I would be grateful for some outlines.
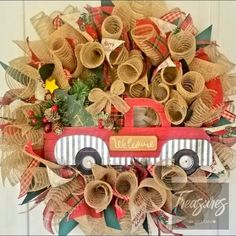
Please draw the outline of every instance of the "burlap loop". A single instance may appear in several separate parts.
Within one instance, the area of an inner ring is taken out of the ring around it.
[[[185,74],[184,75],[181,80],[176,86],[178,91],[188,103],[190,103],[199,95],[203,92],[205,85],[205,81],[201,74],[197,72],[193,71],[191,71]]]
[[[102,32],[102,37],[104,38],[119,39],[122,33],[123,29],[123,24],[121,19],[120,18],[120,17],[114,15],[112,16],[108,16],[103,22],[101,30]]]
[[[131,84],[137,81],[140,77],[143,71],[143,62],[142,57],[139,51],[137,50],[132,50],[128,59],[129,60],[127,60],[119,65],[118,66],[117,70],[117,74],[120,80],[127,84]]]
[[[87,184],[84,191],[84,197],[86,202],[89,206],[93,208],[97,211],[100,212],[106,209],[110,203],[112,199],[113,195],[111,186],[105,182],[104,181],[94,180],[96,181],[92,181]]]
[[[88,42],[84,44],[83,44],[82,48],[80,52],[80,59],[82,63],[85,67],[90,69],[99,67],[104,61],[105,57],[105,52],[103,47],[100,43],[96,42]]]
[[[177,190],[181,189],[186,185],[187,181],[187,176],[184,170],[178,166],[174,165],[170,166],[165,166],[155,165],[152,172],[154,179],[159,185],[168,190]]]
[[[102,111],[104,108],[106,113],[110,114],[111,112],[111,105],[112,105],[120,112],[124,114],[130,109],[130,108],[126,102],[120,97],[118,96],[121,95],[125,91],[125,87],[123,82],[120,80],[115,80],[111,86],[110,91],[105,92],[99,88],[95,88],[90,91],[88,98],[90,102],[94,102],[92,104],[85,109],[90,113],[90,114],[95,115]]]
[[[67,40],[61,37],[57,38],[54,38],[52,41],[50,46],[53,52],[60,60],[64,68],[70,70],[68,71],[73,72],[76,66],[76,62],[73,49],[72,48]]]
[[[119,65],[127,60],[129,56],[129,52],[126,47],[122,45],[122,46],[119,47],[112,51],[109,57],[111,64],[115,66],[118,65]]]
[[[135,207],[137,207],[144,206],[146,212],[154,212],[161,209],[165,203],[166,202],[167,194],[165,189],[160,185],[152,178],[145,178],[140,184],[137,190],[131,195],[130,202],[130,208]]]
[[[225,72],[226,74],[226,69],[224,65],[222,65],[214,63],[204,60],[198,58],[194,58],[190,65],[189,64],[189,69],[193,71],[195,71],[201,74],[205,80],[206,81],[208,81],[216,77],[224,74]]]
[[[179,60],[183,59],[189,64],[191,63],[194,58],[196,49],[196,40],[192,33],[191,33],[187,31],[181,31],[177,33],[171,33],[168,39],[168,45],[171,56],[174,60]]]
[[[169,98],[170,94],[170,90],[169,86],[162,82],[161,83],[161,79],[160,75],[154,78],[152,82],[152,99],[153,99],[161,103],[166,103]]]
[[[168,85],[171,86],[175,85],[181,80],[182,76],[182,70],[181,68],[173,67],[166,67],[161,70],[161,77],[163,82]]]
[[[116,180],[115,188],[118,194],[122,197],[130,197],[131,194],[137,189],[138,185],[138,181],[137,177],[134,172],[130,171],[124,171],[119,174]]]
[[[76,67],[72,75],[73,78],[75,78],[79,77],[82,72],[84,68],[84,67],[81,61],[80,56],[80,52],[82,48],[82,44],[78,44],[78,46],[77,44],[74,50],[76,61]]]

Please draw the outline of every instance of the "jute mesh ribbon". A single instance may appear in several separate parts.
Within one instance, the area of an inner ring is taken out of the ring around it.
[[[137,81],[141,75],[143,71],[143,60],[141,53],[137,50],[132,50],[128,59],[124,62],[119,65],[118,66],[117,70],[117,74],[120,80],[127,84],[131,84]]]
[[[115,66],[120,64],[124,62],[128,59],[129,55],[129,52],[126,47],[122,45],[122,46],[119,47],[112,51],[109,57],[111,64]]]
[[[131,194],[137,189],[138,185],[138,181],[137,177],[134,172],[130,171],[124,171],[119,174],[116,180],[115,187],[116,190],[121,197],[130,197]]]
[[[167,46],[166,38],[162,37],[160,31],[157,27],[151,20],[147,19],[143,19],[139,21],[136,24],[135,28],[131,30],[131,35],[134,41],[140,49],[142,51],[146,54],[146,56],[150,58],[153,64],[155,65],[159,64],[164,61],[164,59],[168,57],[169,53]]]
[[[183,97],[188,103],[192,102],[195,98],[203,92],[205,85],[205,81],[203,77],[200,73],[193,71],[191,71],[185,74],[184,75],[181,80],[176,86],[177,90]]]
[[[230,75],[226,75],[222,76],[222,84],[223,90],[225,95],[228,96],[235,95],[236,93],[236,74],[228,74]]]
[[[214,152],[216,153],[221,162],[224,166],[224,167],[228,169],[232,169],[236,168],[236,151],[232,148],[228,147],[228,146],[221,143],[214,142],[212,143]]]
[[[191,33],[187,31],[181,31],[177,33],[171,33],[168,39],[168,45],[171,56],[174,60],[178,60],[185,59],[185,61],[189,64],[191,63],[194,58],[196,49],[196,40],[192,33]]]
[[[154,212],[162,208],[166,201],[167,195],[166,190],[160,185],[152,178],[145,178],[140,184],[137,190],[131,195],[130,202],[130,207],[132,207],[132,205],[136,206],[140,207],[138,206],[144,205],[145,207],[146,212]]]
[[[97,180],[93,181],[92,181],[87,184],[84,191],[84,197],[87,204],[94,209],[99,212],[105,210],[111,202],[113,195],[112,189],[110,185],[103,181]]]
[[[74,50],[76,61],[76,66],[75,70],[72,75],[72,77],[77,78],[79,77],[82,72],[84,68],[84,67],[81,61],[80,56],[80,52],[82,48],[82,44],[78,44],[75,48]]]
[[[41,12],[39,13],[30,19],[32,24],[34,28],[38,34],[41,40],[46,41],[48,39],[49,35],[53,33],[55,30],[53,24],[53,20],[43,12]]]
[[[214,63],[204,60],[196,58],[195,57],[189,66],[189,69],[193,71],[195,71],[201,74],[205,80],[206,81],[208,81],[218,76],[222,75],[227,72],[226,71],[225,67],[222,65]]]
[[[155,165],[152,172],[154,179],[159,185],[168,190],[178,190],[183,188],[187,182],[187,176],[184,170],[178,166],[174,165],[170,166],[165,166]]]
[[[128,105],[119,95],[123,94],[125,90],[125,86],[121,80],[116,80],[111,86],[110,91],[105,92],[99,88],[95,88],[90,91],[88,98],[90,102],[94,102],[93,103],[85,109],[90,113],[90,114],[95,115],[102,111],[104,108],[106,113],[110,114],[111,112],[111,105],[114,105],[115,108],[122,113],[125,114],[130,108]]]
[[[119,39],[122,33],[123,29],[123,24],[121,18],[117,16],[113,15],[114,16],[108,16],[103,22],[101,30],[102,32],[102,37],[104,38]]]
[[[110,167],[108,167],[106,168],[98,165],[94,165],[92,168],[92,171],[94,178],[95,176],[95,180],[100,180],[106,182],[113,187],[115,186],[117,176],[117,172],[114,168]]]
[[[181,79],[182,77],[182,69],[180,69],[176,67],[166,67],[161,70],[161,77],[163,82],[170,86],[176,85]]]
[[[88,42],[84,44],[83,45],[80,52],[80,59],[82,63],[85,67],[90,69],[98,67],[103,63],[105,58],[105,54],[103,46],[100,43],[96,42]]]
[[[51,45],[50,46],[53,52],[60,60],[64,68],[65,68],[72,72],[75,68],[76,66],[76,62],[73,49],[72,48],[67,40],[61,37],[57,37],[59,38],[55,38],[51,41]]]

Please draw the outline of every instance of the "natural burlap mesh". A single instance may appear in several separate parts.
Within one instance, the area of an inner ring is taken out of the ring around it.
[[[171,33],[168,39],[168,45],[169,49],[172,59],[176,60],[180,60],[183,59],[189,64],[191,63],[195,55],[196,47],[196,40],[194,36],[190,32],[186,31],[181,31],[177,33]]]
[[[129,60],[127,60],[119,65],[117,69],[117,73],[120,80],[121,79],[124,83],[131,84],[137,81],[141,75],[143,71],[143,63],[141,53],[137,50],[132,50],[128,59]]]
[[[134,172],[128,171],[124,171],[126,172],[122,172],[118,175],[115,186],[116,191],[122,196],[129,196],[137,189],[138,185],[138,181],[137,177]]]
[[[92,172],[95,178],[95,180],[100,180],[105,182],[109,184],[113,187],[114,187],[116,182],[117,172],[114,168],[110,167],[108,167],[106,168],[98,165],[94,165],[92,168]]]
[[[119,39],[122,33],[123,29],[123,24],[121,18],[119,16],[111,15],[113,16],[109,16],[103,21],[101,30],[102,34],[103,39],[104,38]]]
[[[170,99],[172,99],[177,100],[179,104],[183,107],[186,107],[187,109],[188,105],[184,98],[179,94],[179,92],[174,89],[173,88],[170,92]]]
[[[191,71],[185,74],[184,75],[181,80],[176,86],[177,90],[189,104],[190,103],[193,101],[194,97],[195,98],[203,92],[205,85],[205,81],[201,74],[197,72],[193,71]]]
[[[222,82],[223,91],[226,96],[236,95],[236,74],[229,74],[222,76],[221,80]]]
[[[41,12],[39,13],[30,19],[31,22],[35,30],[38,34],[41,40],[46,41],[48,39],[49,35],[53,33],[55,30],[53,24],[53,20],[43,12]]]
[[[75,78],[79,77],[82,72],[84,68],[84,67],[80,59],[80,53],[82,46],[82,44],[78,44],[75,48],[74,50],[76,61],[76,66],[75,70],[72,75],[73,78]]]
[[[142,97],[149,97],[151,94],[151,89],[149,88],[147,74],[145,73],[139,80],[134,83],[130,85],[129,92],[132,97],[137,97],[135,98]]]
[[[198,58],[194,58],[190,65],[189,64],[189,68],[191,71],[195,71],[201,74],[205,80],[206,81],[208,81],[215,78],[216,77],[224,74],[225,72],[226,74],[226,70],[224,66],[219,64],[214,63],[204,60]]]
[[[225,168],[230,169],[234,169],[236,166],[236,151],[232,148],[231,148],[226,145],[221,143],[214,142],[212,143],[214,152],[216,153],[221,162],[224,166]]]
[[[51,45],[50,46],[53,52],[60,60],[64,68],[67,69],[72,72],[75,69],[76,65],[76,60],[74,54],[74,52],[72,48],[67,40],[61,37],[57,38],[55,38],[51,41]]]
[[[187,176],[184,170],[178,166],[174,165],[170,166],[165,166],[155,165],[152,172],[154,179],[154,180],[164,188],[168,190],[178,190],[183,188],[187,182]]]
[[[80,52],[80,59],[82,63],[85,67],[90,69],[98,67],[103,63],[105,58],[105,54],[103,46],[100,43],[96,42],[88,42],[84,44],[83,44],[82,48]]]
[[[129,56],[129,52],[126,47],[122,45],[122,46],[119,47],[112,51],[109,57],[110,61],[112,65],[118,65],[127,60]]]
[[[99,212],[102,211],[107,208],[111,201],[113,196],[112,189],[110,185],[103,181],[96,180],[88,183],[85,188],[84,195],[85,200],[88,205],[93,208],[97,211]]]
[[[178,69],[177,67],[165,67],[165,68],[161,70],[161,77],[163,82],[170,86],[175,85],[181,80],[182,76],[182,69]]]
[[[130,201],[131,207],[133,203],[133,205],[138,206],[145,205],[145,208],[146,212],[154,212],[162,208],[166,201],[167,195],[166,190],[160,185],[152,178],[145,178],[140,184],[137,190],[131,196]]]

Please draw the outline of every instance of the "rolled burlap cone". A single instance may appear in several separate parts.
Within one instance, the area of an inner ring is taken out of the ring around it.
[[[161,80],[160,76],[156,76],[153,80],[151,86],[152,84],[152,99],[153,99],[161,103],[165,103],[169,98],[170,94],[170,91],[169,86],[161,82]]]
[[[48,39],[49,35],[53,33],[55,30],[53,24],[53,20],[43,12],[41,12],[31,18],[30,20],[35,30],[39,36],[41,40],[46,41]]]
[[[105,54],[103,46],[100,43],[96,42],[87,42],[85,45],[84,43],[80,52],[80,59],[82,63],[85,67],[90,69],[99,67],[104,61],[105,57]]]
[[[130,171],[124,171],[119,174],[116,180],[115,187],[116,190],[120,196],[126,197],[130,197],[131,194],[137,189],[138,185],[138,181],[137,177],[134,172]]]
[[[225,66],[218,64],[214,63],[204,60],[198,58],[194,58],[192,62],[190,63],[189,68],[191,71],[195,71],[201,74],[205,80],[206,81],[208,81],[218,76],[222,75],[227,72]]]
[[[97,211],[100,212],[106,209],[110,203],[112,199],[113,195],[111,186],[105,182],[104,181],[94,180],[96,181],[92,181],[87,184],[84,191],[84,197],[86,202],[89,206],[93,208]]]
[[[74,50],[76,61],[76,67],[72,75],[73,78],[75,78],[79,77],[82,72],[84,68],[84,67],[80,59],[80,52],[82,48],[82,44],[78,44],[75,48]]]
[[[166,117],[171,123],[175,125],[179,125],[183,123],[186,117],[187,113],[187,106],[184,105],[186,104],[181,104],[178,100],[174,99],[170,99],[170,100],[166,102],[164,109],[165,111]]]
[[[133,97],[137,97],[135,98],[142,97],[149,97],[151,94],[151,90],[149,88],[147,75],[145,72],[144,76],[134,83],[130,85],[129,92],[129,94]]]
[[[118,65],[127,60],[129,56],[129,53],[126,47],[122,45],[123,46],[119,47],[113,51],[111,53],[109,57],[110,61],[112,65]]]
[[[191,63],[194,58],[196,50],[196,40],[192,33],[191,33],[187,31],[181,31],[177,33],[171,33],[168,39],[168,45],[169,49],[172,59],[176,60],[180,60],[183,59],[189,64]]]
[[[162,81],[166,84],[170,86],[176,85],[181,79],[183,75],[182,69],[180,69],[176,67],[166,67],[161,70],[161,75]]]
[[[144,206],[147,213],[148,212],[154,212],[161,209],[165,203],[166,202],[167,194],[165,189],[160,185],[152,178],[145,178],[140,184],[137,190],[131,195],[130,202],[130,207],[136,206],[137,207]]]
[[[119,65],[118,64],[117,73],[118,77],[125,83],[127,84],[131,84],[137,81],[140,77],[143,71],[143,61],[139,51],[137,50],[132,50],[128,59],[129,60],[127,60]]]
[[[170,99],[172,99],[177,100],[180,105],[184,107],[188,108],[188,105],[184,98],[179,94],[179,92],[174,89],[173,88],[170,92]]]
[[[205,81],[201,74],[197,72],[193,71],[191,71],[185,74],[184,75],[181,80],[176,86],[177,90],[183,97],[186,101],[187,103],[191,103],[195,98],[203,92],[205,85]]]
[[[114,168],[108,167],[106,168],[98,165],[94,165],[92,168],[92,172],[95,178],[95,180],[100,180],[105,182],[111,185],[112,187],[115,186],[117,174],[117,172]]]
[[[121,18],[118,16],[112,15],[105,18],[105,19],[102,24],[101,33],[102,31],[102,37],[104,38],[119,39],[122,33],[123,29],[123,24]]]
[[[185,171],[181,168],[180,167],[175,165],[169,166],[165,166],[155,165],[152,172],[153,176],[155,181],[164,188],[168,190],[177,190],[181,189],[186,185],[187,181],[187,175]]]
[[[60,60],[64,68],[70,70],[68,71],[73,72],[76,67],[76,61],[74,53],[72,48],[66,39],[62,38],[55,38],[55,39],[51,41],[51,48],[53,52]]]
[[[173,195],[171,191],[167,190],[166,189],[167,197],[166,201],[163,207],[161,208],[165,211],[171,214],[173,209],[177,206],[178,200],[178,196],[177,198],[174,194]]]

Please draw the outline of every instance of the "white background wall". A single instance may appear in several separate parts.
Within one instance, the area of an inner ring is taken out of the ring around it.
[[[48,14],[55,10],[63,10],[68,4],[76,5],[81,7],[86,4],[95,5],[99,5],[99,1],[22,1],[0,1],[0,60],[7,62],[12,59],[21,55],[23,53],[10,41],[14,39],[23,40],[29,35],[31,39],[36,39],[37,37],[29,21],[30,17],[43,10]],[[232,61],[236,62],[236,48],[235,50],[236,34],[235,26],[236,18],[236,1],[167,1],[170,7],[179,7],[186,12],[190,12],[197,27],[201,31],[213,23],[213,37],[221,47],[221,51],[227,55]],[[20,214],[18,213],[26,211],[29,206],[19,206],[20,201],[16,200],[19,190],[19,186],[12,188],[9,186],[4,187],[0,183],[0,234],[5,235],[36,235],[49,234],[43,229],[42,216],[43,205],[29,213]],[[236,184],[234,180],[236,179],[236,171],[231,173],[230,184],[230,228],[228,231],[206,232],[185,232],[185,234],[200,235],[212,234],[215,235],[236,235],[236,226],[235,222],[236,214]],[[4,71],[0,67],[0,97],[7,89],[4,79]]]

